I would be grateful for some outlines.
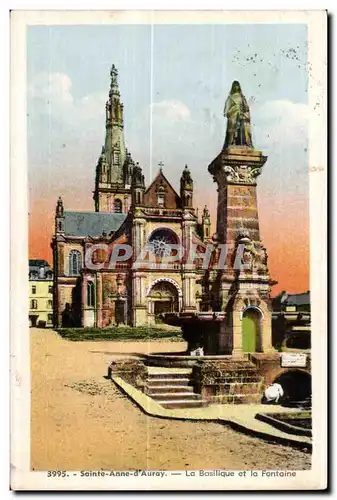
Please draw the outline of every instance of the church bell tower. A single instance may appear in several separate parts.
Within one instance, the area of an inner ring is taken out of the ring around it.
[[[128,212],[131,200],[131,186],[132,172],[134,164],[130,154],[125,147],[124,132],[124,107],[120,100],[120,93],[118,83],[118,71],[113,64],[110,73],[110,84],[109,97],[105,107],[106,115],[106,127],[105,142],[96,167],[96,175],[94,195],[95,209],[96,212]]]

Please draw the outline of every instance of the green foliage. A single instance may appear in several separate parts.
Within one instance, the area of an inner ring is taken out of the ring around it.
[[[72,341],[101,341],[105,340],[122,341],[139,341],[160,340],[183,341],[181,330],[180,328],[174,329],[171,328],[168,330],[161,328],[149,326],[133,327],[122,326],[118,327],[110,327],[105,329],[95,328],[62,328],[56,330],[63,338]]]

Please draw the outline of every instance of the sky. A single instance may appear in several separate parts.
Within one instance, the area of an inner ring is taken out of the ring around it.
[[[217,192],[207,166],[220,153],[225,137],[226,121],[223,115],[224,104],[233,80],[238,80],[250,107],[253,143],[268,159],[258,180],[258,200],[261,238],[268,252],[271,277],[279,283],[273,287],[273,295],[282,290],[295,293],[309,290],[308,117],[307,34],[306,25],[292,24],[140,25],[30,26],[27,32],[27,113],[29,196],[29,258],[44,258],[53,263],[50,244],[53,231],[55,207],[58,196],[62,196],[66,210],[95,210],[92,196],[97,161],[105,135],[105,103],[108,97],[110,78],[109,73],[112,63],[118,68],[121,99],[124,104],[125,140],[134,160],[140,162],[148,185],[158,171],[158,163],[163,161],[165,174],[176,189],[185,163],[189,166],[195,185],[194,203],[201,213],[203,205],[208,204],[215,227]]]

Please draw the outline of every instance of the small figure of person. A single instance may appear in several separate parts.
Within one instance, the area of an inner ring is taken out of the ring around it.
[[[268,404],[273,403],[277,404],[278,403],[280,398],[284,396],[284,392],[282,387],[279,383],[274,383],[268,387],[267,388],[264,393],[264,402]]]

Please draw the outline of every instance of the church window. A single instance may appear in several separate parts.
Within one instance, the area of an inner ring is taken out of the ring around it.
[[[53,321],[53,314],[48,314],[48,323],[52,323]]]
[[[164,207],[165,203],[165,198],[164,193],[158,193],[157,198],[157,205],[160,207]]]
[[[36,294],[36,286],[33,285],[32,288],[32,294]]]
[[[38,300],[34,299],[32,300],[31,301],[30,308],[33,309],[35,309],[36,311],[37,307],[37,301]]]
[[[115,199],[114,202],[114,212],[117,213],[122,213],[122,201],[119,199]]]
[[[152,233],[149,239],[149,244],[150,242],[152,249],[153,247],[153,252],[156,257],[167,257],[172,255],[172,249],[171,245],[175,245],[178,244],[178,238],[176,234],[171,230],[167,228],[159,228]]]
[[[53,305],[53,304],[52,300],[48,300],[47,304],[47,308],[50,309],[52,309]]]
[[[90,307],[94,307],[95,305],[95,287],[93,282],[89,281],[87,284],[87,306]]]
[[[71,276],[75,276],[79,275],[81,267],[81,253],[77,250],[72,250],[69,255],[69,275]]]
[[[53,293],[53,287],[54,286],[50,285],[48,287],[48,293]]]

